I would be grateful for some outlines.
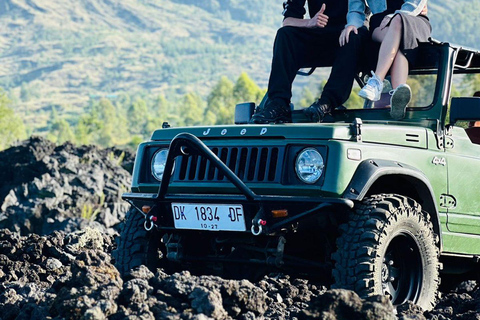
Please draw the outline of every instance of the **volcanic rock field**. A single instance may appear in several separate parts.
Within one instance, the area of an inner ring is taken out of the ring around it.
[[[397,319],[480,319],[480,291],[474,279],[459,283],[453,290],[442,292],[435,309],[427,312],[413,304],[405,304],[395,310],[387,297],[379,296],[362,299],[352,291],[328,288],[320,283],[283,274],[271,274],[254,283],[247,280],[232,280],[210,275],[193,275],[187,271],[169,274],[162,269],[150,270],[142,265],[122,277],[116,268],[112,253],[116,247],[116,240],[129,204],[121,200],[121,194],[129,189],[134,156],[130,152],[117,149],[99,149],[92,146],[56,145],[41,138],[33,138],[0,153],[0,320],[21,319],[205,319]]]

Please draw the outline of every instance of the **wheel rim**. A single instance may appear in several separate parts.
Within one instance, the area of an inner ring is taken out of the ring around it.
[[[418,246],[412,235],[405,233],[401,233],[393,238],[388,246],[383,259],[381,274],[381,280],[383,293],[390,297],[393,305],[399,305],[408,301],[417,302],[419,294],[422,288],[423,268],[421,257]]]

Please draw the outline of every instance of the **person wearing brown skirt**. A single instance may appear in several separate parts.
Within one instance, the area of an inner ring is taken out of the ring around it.
[[[359,92],[360,96],[371,101],[379,101],[383,88],[383,81],[390,71],[392,90],[391,95],[391,114],[394,119],[404,118],[405,110],[411,98],[411,89],[406,83],[410,66],[414,63],[420,42],[427,42],[431,33],[431,26],[427,15],[427,0],[349,0],[349,11],[347,15],[347,24],[340,37],[340,45],[344,46],[351,31],[356,32],[357,28],[363,25],[365,19],[364,10],[367,3],[373,14],[370,20],[370,34],[373,41],[381,44],[376,67],[367,83]]]

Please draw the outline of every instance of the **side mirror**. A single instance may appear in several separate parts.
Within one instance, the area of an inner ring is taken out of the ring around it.
[[[480,120],[480,97],[455,97],[451,99],[450,114],[450,125],[454,125],[456,122],[461,120],[468,121]]]
[[[235,124],[247,124],[251,118],[254,112],[255,108],[255,103],[251,102],[247,103],[245,103],[237,104],[235,108],[235,115],[234,120]]]

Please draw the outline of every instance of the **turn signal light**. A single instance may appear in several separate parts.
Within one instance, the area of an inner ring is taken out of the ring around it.
[[[143,206],[142,207],[142,212],[146,214],[150,212],[151,208],[150,206],[145,205]]]
[[[280,209],[282,210],[273,210],[271,211],[272,215],[274,218],[278,218],[287,217],[288,215],[288,210],[284,209]]]

